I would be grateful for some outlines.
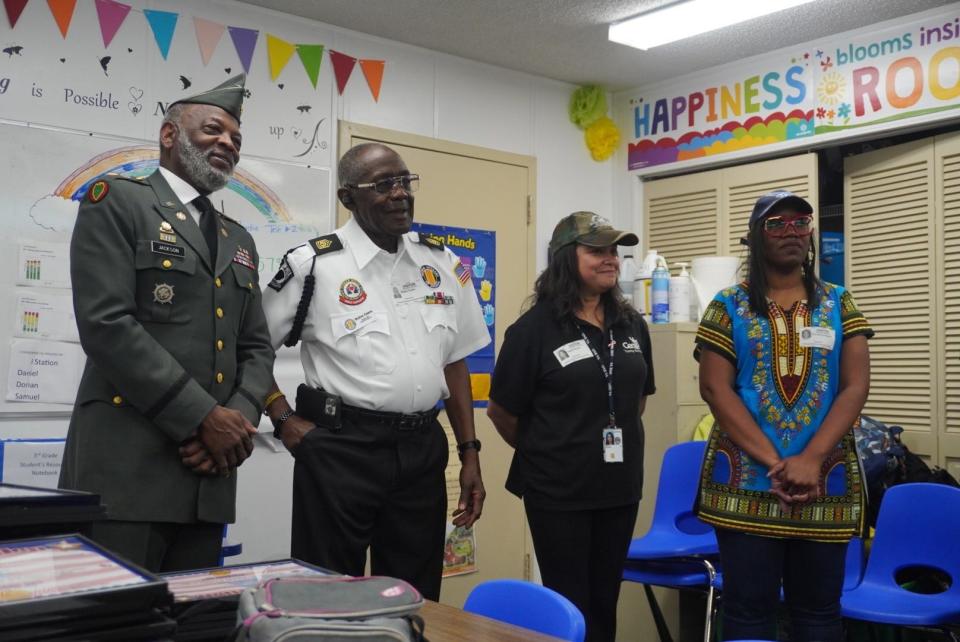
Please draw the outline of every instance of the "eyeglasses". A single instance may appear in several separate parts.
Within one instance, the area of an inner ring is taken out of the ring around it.
[[[791,227],[798,236],[807,236],[811,234],[813,230],[813,217],[808,215],[804,215],[789,219],[779,216],[772,216],[763,220],[763,228],[766,233],[773,237],[781,237],[786,235],[788,229]]]
[[[419,175],[415,174],[408,174],[399,176],[391,177],[368,183],[348,184],[349,187],[360,189],[373,189],[377,192],[383,194],[389,194],[398,185],[406,192],[411,193],[417,191],[419,184]]]

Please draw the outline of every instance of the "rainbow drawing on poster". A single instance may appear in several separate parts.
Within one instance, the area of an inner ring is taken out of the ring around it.
[[[644,139],[628,145],[628,160],[630,169],[700,158],[813,135],[814,131],[813,110],[805,111],[798,109],[785,113],[777,111],[764,118],[755,115],[742,122],[735,120],[724,123],[721,127],[702,131],[689,131],[678,138],[666,137],[656,140]]]
[[[96,180],[106,174],[116,174],[133,178],[150,175],[157,168],[159,161],[159,150],[154,146],[139,145],[113,149],[97,156],[76,170],[60,183],[54,192],[55,196],[79,202],[85,195],[90,185]],[[238,167],[229,181],[226,188],[242,197],[252,205],[271,223],[290,222],[291,218],[286,206],[271,189],[249,173]]]

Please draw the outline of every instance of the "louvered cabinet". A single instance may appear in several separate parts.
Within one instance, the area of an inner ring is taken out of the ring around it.
[[[679,261],[690,262],[693,258],[720,255],[746,257],[745,249],[739,240],[746,235],[749,217],[754,203],[760,195],[776,189],[788,189],[816,204],[817,200],[817,158],[815,154],[803,154],[790,157],[657,180],[644,182],[645,226],[643,238],[645,250],[654,249],[666,257],[671,266]]]
[[[864,412],[885,422],[904,426],[904,440],[913,451],[931,461],[960,474],[960,135],[922,139],[845,159],[844,172],[846,268],[850,290],[878,335],[871,341],[871,393]]]

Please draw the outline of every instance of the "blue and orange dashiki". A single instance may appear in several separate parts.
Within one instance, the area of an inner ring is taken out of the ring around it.
[[[873,331],[847,290],[824,282],[818,305],[812,310],[801,300],[787,311],[768,299],[768,319],[751,310],[746,282],[719,292],[709,305],[701,321],[696,338],[697,350],[708,349],[728,359],[736,369],[735,390],[754,420],[783,458],[801,453],[825,419],[838,392],[843,341],[857,335],[873,336]],[[802,538],[824,541],[844,541],[862,532],[864,521],[864,490],[852,429],[823,463],[819,498],[784,513],[770,489],[767,469],[738,447],[717,424],[710,435],[702,472],[697,507],[700,518],[714,526],[769,536]],[[823,327],[835,330],[835,342],[832,349],[800,347],[801,331],[806,327]]]

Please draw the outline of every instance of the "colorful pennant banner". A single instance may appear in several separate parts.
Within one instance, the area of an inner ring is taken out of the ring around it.
[[[199,48],[204,66],[208,64],[223,34],[226,29],[225,25],[198,17],[194,17],[194,26]]]
[[[101,30],[104,47],[108,48],[114,37],[126,18],[131,8],[130,6],[111,0],[95,0],[95,3]]]
[[[333,66],[339,94],[342,95],[351,75],[357,61],[357,59],[342,53],[330,49],[330,55]]]
[[[298,55],[310,80],[313,87],[316,88],[319,72],[322,62],[324,49],[324,45],[310,44],[298,44],[296,47]]]
[[[276,80],[295,52],[296,46],[284,40],[267,33],[267,47],[271,81]]]
[[[259,30],[238,27],[228,26],[228,30],[232,39],[234,46],[245,72],[249,73],[252,58],[259,34]]]
[[[73,16],[76,4],[76,0],[47,0],[48,6],[63,37],[66,38]]]
[[[367,60],[361,59],[359,62],[361,68],[375,102],[378,102],[379,96],[385,65],[385,61],[381,60]]]
[[[275,82],[296,52],[312,85],[316,89],[324,52],[329,51],[339,94],[342,95],[358,61],[374,101],[378,102],[385,68],[385,60],[360,59],[332,50],[327,50],[323,44],[294,44],[272,34],[266,34],[268,63],[271,80]],[[208,65],[225,31],[229,31],[235,49],[245,72],[249,73],[260,30],[226,25],[199,17],[192,17],[198,46],[204,66]],[[94,0],[104,48],[108,48],[133,7],[116,0]],[[142,12],[150,27],[162,57],[167,60],[180,14],[176,12],[143,9]],[[47,0],[48,7],[63,37],[66,38],[75,12],[77,0]],[[29,0],[2,0],[11,28],[15,27]]]
[[[161,53],[162,57],[166,60],[179,16],[177,13],[145,9],[143,12],[153,32],[156,41]]]
[[[27,0],[3,0],[7,15],[11,28],[15,28],[16,24],[19,19],[21,14],[27,3]]]

